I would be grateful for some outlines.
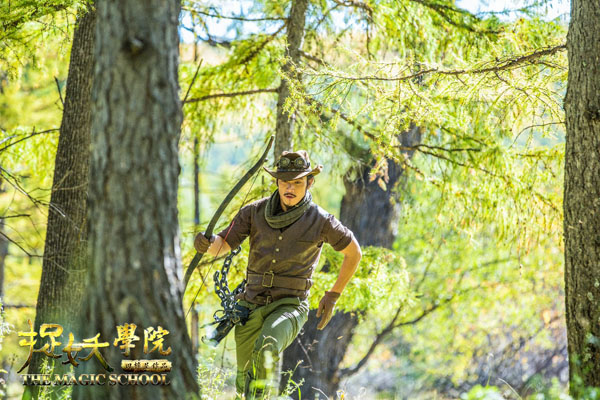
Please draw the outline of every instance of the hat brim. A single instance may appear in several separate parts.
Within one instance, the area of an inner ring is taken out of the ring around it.
[[[289,181],[301,178],[308,175],[317,175],[322,171],[323,167],[322,165],[318,165],[317,167],[310,171],[288,171],[282,172],[274,171],[270,170],[265,167],[262,168],[276,179],[280,179],[284,181]]]

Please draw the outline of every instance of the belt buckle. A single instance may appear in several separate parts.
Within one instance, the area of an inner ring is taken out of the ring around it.
[[[272,271],[268,271],[270,272],[266,272],[263,274],[262,285],[264,287],[270,288],[273,287],[274,276],[274,272]],[[265,283],[265,277],[270,274],[270,282],[267,286]]]

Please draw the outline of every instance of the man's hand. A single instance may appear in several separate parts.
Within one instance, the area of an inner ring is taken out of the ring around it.
[[[206,253],[211,244],[215,241],[215,237],[213,234],[210,239],[206,238],[203,233],[199,233],[195,238],[194,242],[194,246],[198,253],[202,254]]]
[[[318,309],[316,316],[321,318],[317,327],[318,330],[321,330],[327,325],[331,318],[336,302],[340,296],[340,293],[326,291],[325,294],[320,301]]]

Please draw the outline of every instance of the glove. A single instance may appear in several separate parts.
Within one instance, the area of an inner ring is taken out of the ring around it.
[[[210,246],[215,240],[215,235],[212,235],[210,239],[205,237],[204,233],[199,233],[195,238],[194,242],[194,246],[198,253],[202,254],[206,253],[206,252]]]
[[[327,325],[331,318],[336,302],[340,296],[340,293],[326,291],[325,294],[320,301],[318,309],[316,316],[321,318],[316,329],[321,330]]]

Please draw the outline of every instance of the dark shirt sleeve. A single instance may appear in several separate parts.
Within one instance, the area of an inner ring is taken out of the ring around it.
[[[342,250],[349,245],[353,238],[353,232],[346,227],[336,218],[330,214],[326,219],[322,232],[323,240],[328,243],[337,251]]]
[[[250,204],[241,209],[228,226],[217,234],[225,240],[232,250],[236,248],[249,236],[251,227],[251,218],[253,206],[254,205]]]

